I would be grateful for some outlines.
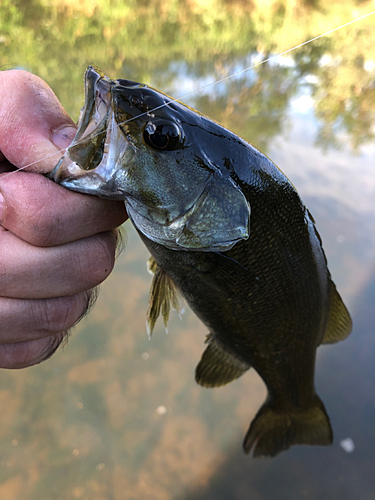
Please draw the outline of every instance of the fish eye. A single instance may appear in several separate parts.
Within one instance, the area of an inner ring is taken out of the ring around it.
[[[147,145],[153,149],[158,150],[170,151],[177,148],[181,141],[181,132],[179,127],[173,122],[163,120],[155,122],[149,122],[146,126],[143,133],[144,141]]]

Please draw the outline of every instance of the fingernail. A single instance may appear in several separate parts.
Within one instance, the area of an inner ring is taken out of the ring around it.
[[[0,192],[0,224],[2,224],[3,220],[4,207],[5,203],[4,202],[4,198],[2,194]]]
[[[70,145],[76,133],[76,128],[72,126],[63,126],[53,131],[51,139],[54,145],[58,147],[59,149],[63,149]]]

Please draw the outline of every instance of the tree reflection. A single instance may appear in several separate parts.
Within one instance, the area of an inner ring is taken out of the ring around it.
[[[196,107],[203,112],[237,133],[263,151],[267,151],[268,145],[276,136],[284,131],[287,123],[287,115],[289,100],[296,94],[298,87],[298,80],[294,77],[292,68],[278,66],[265,63],[257,68],[250,80],[247,76],[227,82],[223,90],[217,94],[212,92],[194,99]]]
[[[322,12],[317,1],[290,2],[286,0],[266,3],[247,0],[153,0],[145,2],[114,0],[109,4],[106,0],[73,3],[69,0],[45,2],[41,0],[3,0],[0,40],[0,67],[22,67],[38,74],[54,88],[70,113],[75,115],[82,102],[82,75],[85,65],[96,64],[112,78],[121,77],[148,83],[160,83],[162,91],[173,87],[178,66],[185,63],[189,78],[209,76],[213,80],[220,78],[220,67],[234,67],[235,63],[253,53],[276,54],[350,20],[354,8],[358,17],[368,12],[367,3],[348,0],[340,2],[329,2]],[[195,98],[196,106],[266,150],[269,142],[284,129],[288,105],[299,89],[309,87],[314,100],[314,111],[321,125],[316,144],[326,149],[350,142],[354,149],[374,139],[375,97],[375,48],[372,18],[367,18],[289,54],[290,66],[268,65],[257,69],[255,81],[245,77],[228,83],[224,92],[215,92]],[[314,82],[306,83],[306,76],[315,78]],[[238,123],[244,124],[240,131]]]

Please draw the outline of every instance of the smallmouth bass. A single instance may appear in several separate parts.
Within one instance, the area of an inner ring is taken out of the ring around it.
[[[171,305],[175,307],[177,290],[183,295],[192,309],[208,328],[207,346],[196,369],[196,381],[207,388],[224,385],[239,377],[252,366],[261,376],[268,390],[267,398],[252,422],[244,440],[244,451],[255,456],[274,456],[296,444],[329,445],[333,438],[328,415],[314,388],[315,351],[320,344],[333,343],[346,338],[351,332],[351,319],[332,281],[314,220],[287,177],[261,152],[228,130],[193,109],[146,85],[126,80],[110,80],[95,67],[88,67],[85,78],[85,105],[81,113],[76,137],[49,177],[69,189],[110,199],[124,200],[130,218],[151,254],[150,268],[154,274],[150,295],[148,321],[151,332],[159,314],[167,322]]]

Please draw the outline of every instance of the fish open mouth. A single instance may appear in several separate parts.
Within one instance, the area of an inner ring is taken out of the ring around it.
[[[89,66],[85,75],[85,104],[78,121],[78,127],[75,137],[63,156],[56,166],[47,176],[56,182],[71,190],[95,195],[99,197],[124,200],[126,195],[120,187],[121,183],[117,182],[118,175],[123,175],[124,156],[130,153],[129,149],[130,143],[118,125],[115,116],[112,93],[113,82],[93,66]]]
[[[85,104],[78,121],[78,128],[74,139],[59,162],[48,177],[70,190],[113,200],[124,200],[130,218],[137,229],[152,241],[176,250],[189,249],[204,251],[225,251],[241,240],[248,239],[250,232],[250,205],[243,193],[230,176],[224,174],[217,168],[199,168],[194,164],[189,174],[189,161],[181,169],[181,153],[189,159],[194,152],[183,152],[186,145],[174,154],[173,149],[160,152],[154,143],[147,144],[143,134],[144,128],[155,116],[146,110],[166,99],[163,95],[159,96],[157,90],[126,80],[111,80],[91,65],[85,73]],[[154,133],[173,141],[176,135],[169,135],[174,111],[168,108],[163,119],[159,119],[160,132]],[[151,105],[143,95],[152,97]],[[135,89],[141,89],[138,98]]]

